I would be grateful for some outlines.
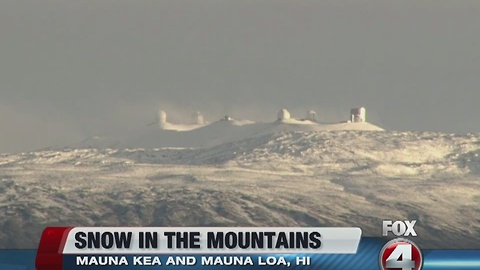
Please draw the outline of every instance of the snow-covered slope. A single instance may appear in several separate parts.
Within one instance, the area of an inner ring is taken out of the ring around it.
[[[245,139],[261,135],[271,134],[280,131],[330,131],[349,130],[380,131],[384,130],[379,127],[366,122],[352,123],[321,124],[308,121],[304,121],[293,119],[285,119],[287,120],[278,121],[271,123],[257,123],[246,120],[220,120],[207,125],[189,129],[161,129],[155,126],[151,126],[142,130],[137,130],[132,134],[116,137],[93,137],[72,146],[72,148],[87,148],[91,147],[104,149],[109,148],[146,148],[177,147],[192,148],[207,147]]]
[[[361,226],[365,235],[380,235],[382,219],[418,219],[416,229],[419,237],[416,241],[424,248],[480,247],[480,134],[458,135],[454,134],[381,131],[293,131],[285,124],[274,124],[275,133],[270,126],[265,134],[253,124],[250,133],[240,134],[234,130],[224,136],[245,138],[198,149],[155,149],[151,148],[115,149],[64,149],[0,156],[0,243],[1,247],[35,248],[42,229],[46,226],[60,225],[77,226],[198,226]],[[213,127],[222,130],[224,122],[216,122]],[[222,133],[213,139],[222,140]]]

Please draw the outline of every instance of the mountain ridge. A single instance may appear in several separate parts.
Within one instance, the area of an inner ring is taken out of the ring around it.
[[[6,217],[0,221],[0,243],[8,243],[8,248],[36,248],[36,240],[45,226],[360,226],[366,236],[380,236],[382,219],[418,219],[416,227],[419,237],[415,240],[424,248],[479,248],[480,228],[480,134],[450,134],[431,132],[361,131],[280,131],[202,148],[127,148],[109,149],[93,148],[48,150],[17,154],[0,154],[0,212]]]

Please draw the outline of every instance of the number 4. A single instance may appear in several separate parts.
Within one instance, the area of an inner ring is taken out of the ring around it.
[[[412,247],[411,245],[406,243],[401,243],[403,244],[398,244],[393,251],[389,256],[386,261],[386,267],[389,268],[396,268],[404,270],[411,270],[415,268],[415,263],[412,259]]]

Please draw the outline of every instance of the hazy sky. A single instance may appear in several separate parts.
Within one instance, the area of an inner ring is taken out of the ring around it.
[[[195,110],[203,111],[209,120],[213,121],[227,113],[239,117],[274,121],[278,108],[287,107],[296,116],[303,117],[307,108],[315,109],[319,118],[326,120],[347,120],[350,107],[366,106],[368,120],[388,129],[457,132],[480,132],[480,0],[347,1],[217,0],[163,1],[121,0],[81,1],[67,0],[45,1],[0,0],[0,152],[26,151],[46,146],[79,140],[91,135],[113,134],[144,126],[153,120],[158,107],[189,115]]]

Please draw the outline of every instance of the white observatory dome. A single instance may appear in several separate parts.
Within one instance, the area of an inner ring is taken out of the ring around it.
[[[283,120],[290,119],[290,114],[287,109],[282,109],[278,112],[277,117],[278,120]]]
[[[159,110],[157,113],[157,124],[161,127],[163,127],[167,121],[167,115],[165,111],[163,110]]]

